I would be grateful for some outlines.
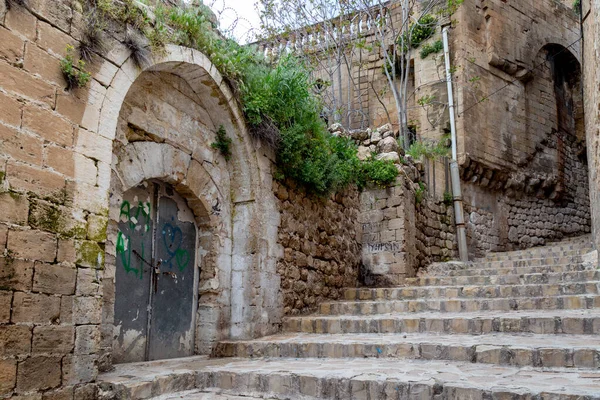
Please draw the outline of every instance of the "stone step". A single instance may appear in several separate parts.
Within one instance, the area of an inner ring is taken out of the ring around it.
[[[174,393],[186,400],[206,400],[206,397],[192,397],[197,394],[216,393],[227,396],[242,396],[283,400],[288,399],[370,399],[375,400],[422,399],[465,400],[469,399],[588,400],[600,400],[600,374],[597,370],[573,368],[522,368],[463,362],[382,358],[345,358],[323,359],[310,358],[248,359],[226,359],[206,360],[203,356],[183,359],[168,360],[123,366],[117,365],[115,371],[99,375],[98,381],[102,390],[98,400],[106,400],[115,392],[120,400],[140,400]]]
[[[592,242],[583,242],[581,243],[568,243],[551,246],[541,247],[507,252],[491,253],[480,259],[491,261],[513,259],[536,258],[542,255],[557,254],[563,253],[568,254],[584,254],[593,250]]]
[[[405,285],[410,286],[451,286],[490,285],[510,285],[533,284],[568,282],[583,282],[600,280],[600,270],[584,270],[582,271],[547,273],[529,273],[523,274],[501,275],[475,276],[423,276],[415,278],[405,278]]]
[[[517,335],[513,334],[465,335],[405,334],[344,334],[336,335],[288,333],[247,341],[225,341],[218,343],[212,355],[216,357],[270,358],[397,358],[458,361],[527,367],[557,367],[600,368],[600,337],[585,335]]]
[[[513,311],[509,312],[499,311],[452,313],[429,312],[406,314],[383,314],[364,316],[329,316],[315,315],[300,317],[289,317],[284,319],[283,326],[285,332],[323,333],[327,334],[356,333],[430,333],[469,334],[478,335],[496,332],[501,333],[574,334],[600,334],[600,309],[584,310]]]
[[[319,304],[319,314],[324,315],[368,315],[398,313],[408,313],[434,311],[439,312],[466,312],[489,311],[536,310],[571,310],[600,308],[600,295],[571,295],[569,296],[537,297],[505,298],[432,298],[404,300],[354,301],[327,302]]]
[[[427,273],[433,273],[466,270],[489,269],[524,267],[549,266],[559,265],[578,264],[582,262],[582,257],[578,255],[579,256],[559,257],[554,257],[532,258],[517,260],[487,261],[477,261],[465,263],[459,262],[436,263],[431,265],[427,269]]]
[[[477,262],[502,261],[513,260],[517,261],[532,258],[559,257],[564,257],[581,256],[592,250],[592,246],[585,248],[565,250],[547,250],[531,251],[524,253],[512,253],[508,252],[504,253],[491,253],[483,257],[477,258],[472,261]]]
[[[451,270],[427,275],[430,276],[480,276],[503,275],[518,275],[534,273],[548,273],[571,272],[591,270],[591,267],[581,263],[573,263],[571,264],[554,265],[532,266],[513,267],[491,268],[472,268],[456,270]]]
[[[600,294],[600,281],[587,281],[583,282],[544,284],[502,285],[438,286],[418,286],[383,288],[361,288],[345,289],[343,298],[348,301],[363,300],[399,300],[445,298],[482,298],[535,297],[569,295],[589,295]]]
[[[355,358],[351,359],[297,359],[233,360],[230,364],[212,368],[197,374],[198,384],[204,387],[216,387],[236,393],[263,393],[279,399],[373,399],[381,400],[395,399],[434,399],[457,400],[480,399],[535,399],[570,400],[579,399],[600,400],[598,389],[599,372],[587,369],[535,369],[524,371],[515,367],[441,361],[435,361]]]

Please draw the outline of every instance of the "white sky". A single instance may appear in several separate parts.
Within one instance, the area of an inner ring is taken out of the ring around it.
[[[230,32],[233,27],[233,34],[242,44],[252,40],[251,36],[254,30],[258,30],[260,26],[260,19],[255,7],[256,0],[205,0],[205,4],[209,5],[217,15],[221,26],[221,30],[225,32]],[[237,19],[237,25],[235,22]]]

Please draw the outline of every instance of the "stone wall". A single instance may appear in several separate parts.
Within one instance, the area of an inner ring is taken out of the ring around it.
[[[447,261],[458,258],[458,249],[456,239],[456,234],[454,213],[454,209],[452,204],[436,198],[425,193],[420,203],[416,204],[415,210],[416,218],[416,233],[417,267],[422,268],[436,262]]]
[[[422,162],[404,154],[397,144],[397,133],[393,132],[390,125],[387,124],[379,128],[347,132],[337,125],[332,129],[335,134],[349,135],[357,142],[359,157],[366,158],[373,154],[379,159],[393,161],[399,171],[399,175],[394,184],[386,188],[368,187],[360,194],[360,234],[362,246],[362,259],[361,282],[367,285],[381,286],[402,284],[405,278],[415,276],[420,268],[438,261],[446,261],[455,257],[457,248],[453,207],[437,196],[431,178],[429,186],[425,183],[426,171]]]
[[[357,223],[359,211],[359,196],[357,188],[353,188],[327,198],[320,198],[308,195],[290,182],[274,182],[274,190],[278,199],[278,207],[281,214],[281,223],[278,235],[278,241],[284,249],[284,257],[277,262],[277,271],[281,279],[280,297],[284,308],[284,314],[293,315],[314,309],[322,301],[331,299],[336,300],[343,297],[343,288],[357,286],[360,261],[360,244],[357,237]]]
[[[600,67],[597,61],[600,57],[600,2],[596,0],[582,0],[582,8],[584,43],[583,67],[585,106],[585,126],[589,167],[589,174],[593,239],[597,250],[600,247],[600,155],[598,151],[600,139],[600,110],[598,106],[600,102],[600,94],[598,88],[598,82],[600,82]]]

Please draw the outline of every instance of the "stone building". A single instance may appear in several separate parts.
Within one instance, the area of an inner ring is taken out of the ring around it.
[[[59,65],[68,45],[77,45],[87,22],[76,2],[68,0],[29,0],[26,7],[0,2],[0,397],[28,399],[93,399],[97,397],[96,374],[116,363],[208,354],[219,340],[248,339],[278,332],[283,317],[315,308],[323,299],[339,299],[344,287],[358,287],[365,247],[383,268],[371,272],[372,283],[399,283],[429,261],[451,258],[455,248],[450,212],[434,197],[417,206],[413,190],[421,178],[417,166],[406,165],[408,178],[402,178],[392,187],[358,193],[354,188],[326,199],[312,199],[295,186],[273,180],[274,153],[250,136],[241,111],[228,84],[207,57],[196,50],[170,45],[146,67],[138,68],[124,42],[125,28],[116,29],[107,36],[109,52],[95,55],[89,66],[92,77],[88,87],[68,91]],[[522,1],[467,0],[457,15],[459,22],[452,34],[454,64],[463,64],[462,80],[479,74],[482,95],[510,81],[508,90],[468,111],[467,93],[458,87],[461,159],[473,249],[483,251],[526,247],[589,231],[587,180],[581,121],[578,74],[565,74],[566,69],[579,69],[578,20],[570,9],[552,0],[540,0],[535,7]],[[232,140],[233,155],[229,161],[211,146],[221,125]],[[432,76],[440,60],[415,61],[415,77]],[[554,62],[533,68],[550,55]]]
[[[590,190],[592,225],[592,237],[597,250],[600,243],[600,194],[599,190],[600,180],[598,172],[600,157],[598,150],[598,142],[600,138],[600,115],[597,105],[600,101],[598,87],[600,69],[597,61],[600,54],[600,42],[598,38],[600,31],[600,5],[597,1],[585,0],[581,2],[582,8],[582,29],[584,37],[583,55],[584,61],[583,75],[584,81],[585,126],[589,167]]]
[[[487,251],[502,251],[545,244],[565,237],[581,235],[590,231],[590,220],[586,148],[583,118],[581,51],[579,16],[570,1],[543,0],[533,2],[494,0],[466,0],[451,17],[454,26],[449,34],[456,106],[458,161],[460,166],[466,211],[469,249],[472,256],[480,255]],[[352,70],[333,77],[330,91],[342,91],[341,98],[354,98],[343,114],[362,117],[347,120],[350,129],[389,123],[398,128],[393,97],[383,72],[384,58],[376,31],[377,15],[350,18],[348,31],[356,33],[365,44],[348,56],[355,59]],[[419,49],[442,38],[439,30],[410,55],[409,110],[408,120],[421,140],[440,140],[449,130],[447,99],[443,52],[421,57]],[[328,47],[325,35],[311,26],[309,33],[303,31],[280,40],[275,47],[266,46],[267,55],[296,50],[314,53]],[[430,195],[439,202],[450,190],[448,162],[442,158],[436,161],[425,160],[425,179]],[[398,21],[401,10],[398,4],[389,2],[389,19]]]

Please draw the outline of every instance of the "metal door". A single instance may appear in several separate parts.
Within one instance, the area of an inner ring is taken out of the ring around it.
[[[196,289],[197,274],[195,266],[196,230],[192,214],[185,202],[169,185],[158,183],[146,183],[125,193],[121,204],[116,249],[115,315],[116,339],[113,354],[114,361],[118,363],[173,358],[193,355],[194,318],[197,300]]]

